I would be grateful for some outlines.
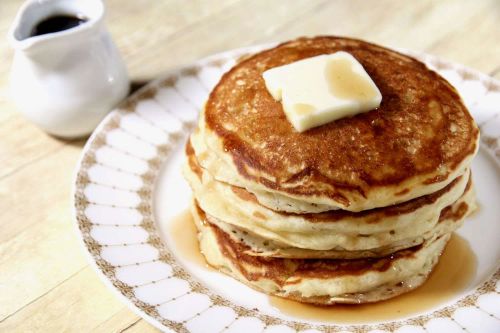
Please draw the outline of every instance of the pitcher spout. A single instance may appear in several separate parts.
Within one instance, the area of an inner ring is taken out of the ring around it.
[[[55,48],[62,45],[66,45],[92,35],[102,22],[105,10],[101,0],[87,0],[83,1],[65,0],[29,0],[24,3],[18,12],[12,25],[8,33],[8,37],[11,47],[17,51],[23,52],[27,54],[35,53],[39,50],[46,47]],[[53,17],[74,17],[81,20],[81,24],[75,26],[68,29],[63,29],[46,33],[37,32],[37,25]]]

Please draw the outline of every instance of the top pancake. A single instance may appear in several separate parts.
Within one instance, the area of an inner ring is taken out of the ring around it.
[[[260,197],[270,194],[295,199],[326,207],[322,210],[337,208],[355,211],[390,205],[437,191],[447,185],[467,168],[478,147],[479,132],[456,90],[443,78],[415,59],[385,48],[359,40],[334,37],[300,38],[257,54],[241,62],[225,74],[211,93],[205,107],[203,123],[205,140],[210,152],[229,165],[229,170],[220,173],[226,182],[239,178],[239,183]],[[379,108],[350,118],[344,118],[300,133],[294,130],[284,113],[280,102],[276,102],[266,89],[262,74],[265,70],[317,55],[342,51],[350,52],[363,66],[382,93],[382,102]]]

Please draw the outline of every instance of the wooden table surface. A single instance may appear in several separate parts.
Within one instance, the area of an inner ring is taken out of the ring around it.
[[[131,78],[138,83],[150,80],[169,69],[217,52],[258,43],[285,40],[303,35],[330,34],[357,37],[391,47],[399,47],[430,53],[474,68],[500,79],[500,2],[496,0],[397,1],[393,0],[365,1],[361,0],[349,1],[306,0],[302,1],[236,0],[203,1],[133,0],[107,0],[107,25],[127,64]],[[71,188],[74,170],[85,140],[63,141],[47,135],[22,117],[9,100],[7,88],[8,74],[13,53],[4,37],[22,1],[16,0],[0,0],[0,331],[87,332],[149,332],[157,330],[126,307],[105,287],[89,264],[77,237],[71,213]]]

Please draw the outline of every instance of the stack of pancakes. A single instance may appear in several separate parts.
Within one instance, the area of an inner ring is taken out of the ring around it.
[[[210,95],[197,127],[186,147],[187,162],[183,171],[194,193],[192,210],[199,233],[200,248],[209,264],[245,283],[266,293],[305,302],[320,304],[373,302],[393,297],[417,287],[425,281],[437,262],[451,234],[475,207],[469,166],[478,148],[478,129],[455,89],[444,79],[417,60],[388,49],[362,41],[335,37],[315,37],[291,41],[243,60],[223,76]],[[281,105],[267,91],[262,75],[265,70],[309,57],[346,50],[359,61],[381,91],[383,98],[379,108],[350,118],[344,118],[299,134],[286,118]]]

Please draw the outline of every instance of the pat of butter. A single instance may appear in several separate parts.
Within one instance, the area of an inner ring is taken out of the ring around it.
[[[359,113],[370,111],[380,106],[382,96],[378,88],[360,63],[349,53],[341,51],[333,54],[323,55],[308,58],[264,71],[263,76],[267,89],[274,99],[282,102],[285,114],[296,130],[300,132],[344,117],[353,116]]]

